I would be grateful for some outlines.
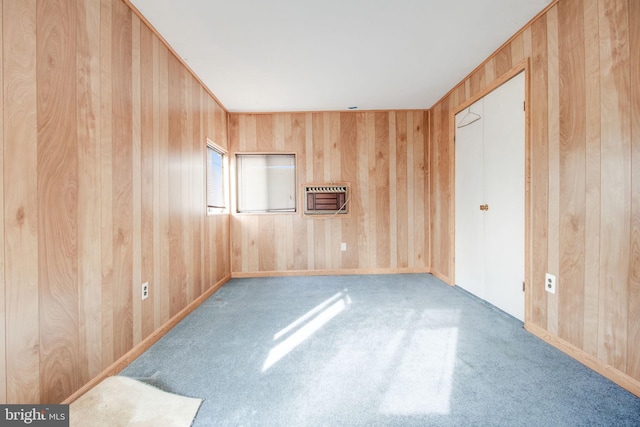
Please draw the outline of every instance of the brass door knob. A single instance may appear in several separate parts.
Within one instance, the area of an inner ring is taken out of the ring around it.
[[[483,204],[485,205],[480,205],[480,210],[484,211],[488,211],[489,207],[488,208],[488,204]]]

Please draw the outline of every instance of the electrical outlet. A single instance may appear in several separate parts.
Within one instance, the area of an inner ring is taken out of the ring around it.
[[[556,276],[548,273],[545,276],[545,290],[550,293],[555,294],[556,290]]]
[[[149,286],[148,282],[146,282],[142,284],[142,300],[144,300],[148,298],[149,294]]]
[[[344,242],[342,242],[341,245],[341,251],[346,251],[347,249],[347,244]]]

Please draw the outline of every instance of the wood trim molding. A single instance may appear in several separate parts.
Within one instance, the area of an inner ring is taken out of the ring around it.
[[[524,166],[525,180],[525,203],[524,210],[525,216],[524,221],[525,235],[524,270],[525,290],[525,321],[529,320],[531,315],[531,305],[532,298],[530,286],[532,274],[531,251],[531,233],[532,223],[530,211],[531,207],[531,158],[530,133],[531,129],[529,104],[530,102],[529,87],[530,73],[530,62],[528,56],[505,73],[497,78],[478,93],[451,109],[449,119],[449,143],[452,148],[450,152],[450,180],[453,184],[454,191],[451,204],[452,208],[449,213],[451,227],[450,234],[452,253],[450,254],[452,267],[451,278],[446,283],[455,284],[455,181],[456,172],[455,153],[456,148],[455,141],[455,115],[462,111],[487,95],[520,73],[524,71],[525,97],[525,149],[525,162]]]
[[[558,4],[559,0],[552,0],[547,6],[515,33],[481,63],[468,74],[457,84],[430,107],[429,110],[440,103],[449,96],[462,84],[470,78],[475,73],[494,57],[499,52],[534,23],[548,12],[552,8]]]
[[[121,371],[162,337],[209,297],[230,280],[231,275],[227,275],[170,319],[166,323],[156,330],[125,354],[62,402],[62,404],[70,404],[106,378],[115,375]]]
[[[640,381],[639,381],[620,371],[594,356],[578,348],[572,344],[554,335],[540,327],[529,322],[525,322],[524,326],[527,331],[571,357],[625,389],[637,396],[640,397]]]
[[[311,114],[334,113],[351,113],[355,114],[360,113],[375,113],[404,112],[427,112],[431,109],[423,108],[411,108],[407,109],[391,109],[387,110],[373,109],[339,110],[304,110],[296,111],[298,110],[286,111],[233,111],[229,112],[229,115],[241,116],[244,115],[263,115],[286,114]]]
[[[424,273],[431,273],[430,269],[426,268],[383,268],[379,269],[354,269],[332,270],[301,270],[279,271],[238,272],[232,273],[230,278],[249,278],[272,277],[297,276],[312,276],[335,275],[356,275],[379,274],[401,274]]]
[[[456,114],[470,106],[480,99],[484,97],[491,92],[523,71],[527,73],[525,77],[525,99],[527,98],[528,88],[526,81],[528,81],[529,67],[529,58],[525,58],[505,73],[497,78],[479,92],[452,109],[452,114],[451,118],[454,119]],[[451,125],[455,130],[455,122]]]
[[[431,271],[430,273],[437,278],[441,280],[450,286],[455,286],[454,281],[450,278],[436,271]]]

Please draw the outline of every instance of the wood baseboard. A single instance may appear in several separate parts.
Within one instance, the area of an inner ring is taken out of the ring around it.
[[[451,286],[453,286],[454,285],[449,277],[446,276],[440,273],[435,271],[431,271],[430,273],[434,276],[441,280],[447,284]]]
[[[609,365],[603,361],[568,342],[550,333],[537,325],[525,321],[525,329],[534,335],[580,362],[581,363],[637,396],[640,397],[640,381],[637,380]]]
[[[106,378],[115,375],[121,371],[162,337],[203,302],[230,280],[231,275],[227,275],[222,279],[179,312],[138,344],[100,373],[71,395],[62,402],[62,404],[70,404]]]
[[[276,271],[244,272],[233,272],[231,275],[232,278],[248,278],[271,277],[296,276],[312,276],[335,275],[355,275],[378,274],[400,274],[423,273],[430,273],[430,269],[425,267],[426,268],[391,268],[369,269],[351,269],[329,270],[298,270]]]

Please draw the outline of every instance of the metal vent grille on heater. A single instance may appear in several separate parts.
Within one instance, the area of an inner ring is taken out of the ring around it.
[[[348,210],[348,186],[344,185],[315,185],[304,187],[305,193],[305,214],[310,215],[347,214]]]

